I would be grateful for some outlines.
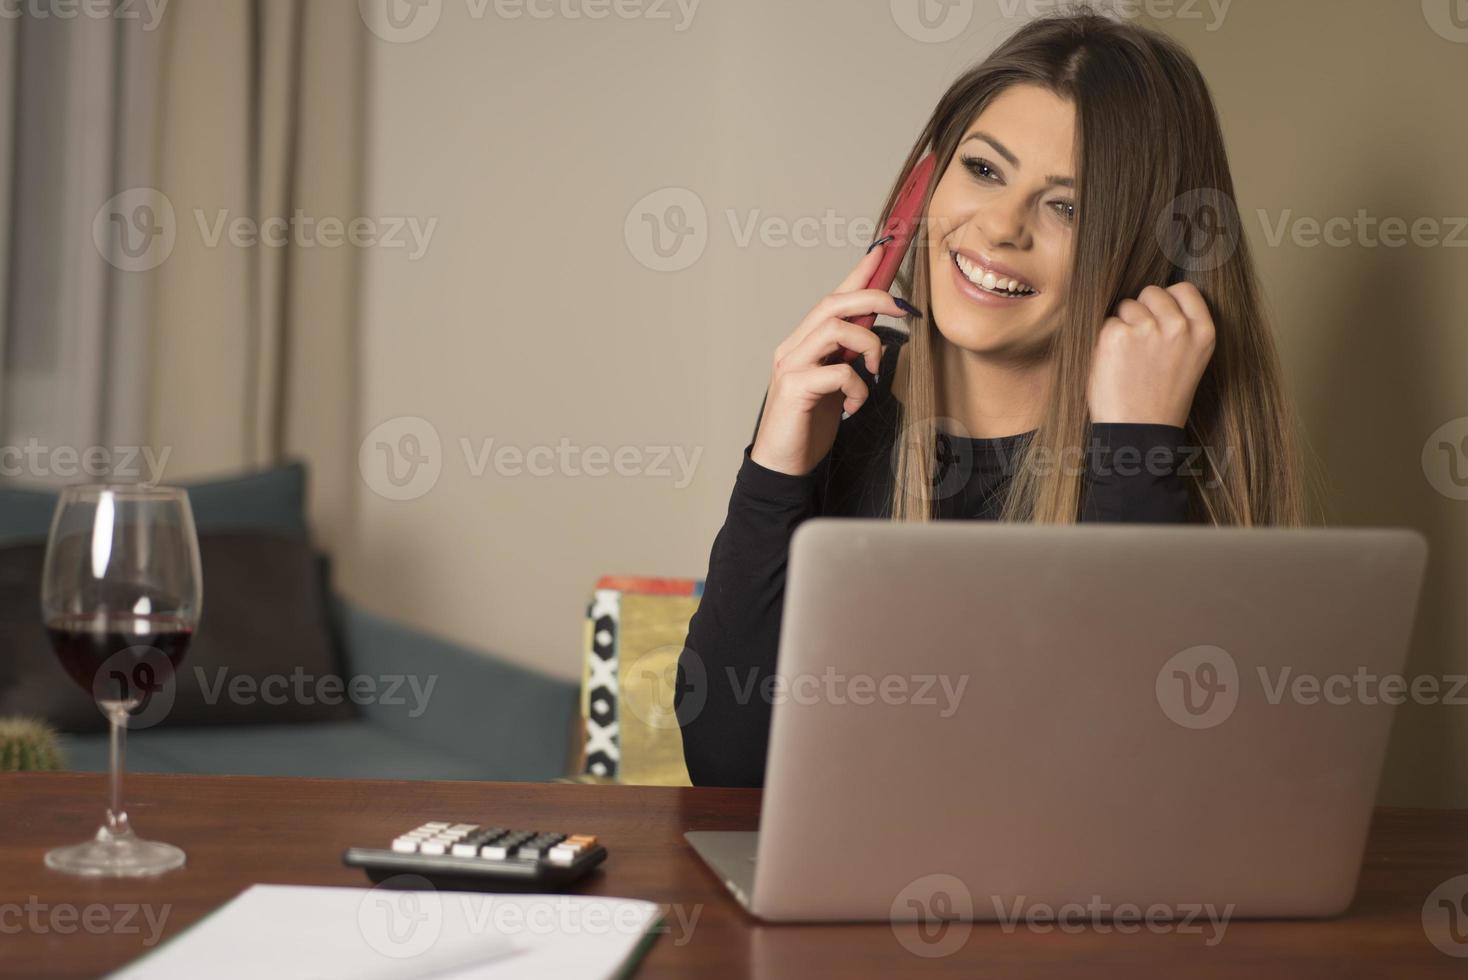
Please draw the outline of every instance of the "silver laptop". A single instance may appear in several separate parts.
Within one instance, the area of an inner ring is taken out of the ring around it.
[[[1340,914],[1352,901],[1392,719],[1424,572],[1427,545],[1420,533],[1401,529],[1273,529],[1122,525],[1047,526],[948,522],[909,526],[880,520],[812,519],[792,539],[760,830],[756,833],[688,832],[687,839],[753,915],[775,921],[1005,919],[1078,903],[1089,908],[1187,912],[1205,905],[1241,918]]]

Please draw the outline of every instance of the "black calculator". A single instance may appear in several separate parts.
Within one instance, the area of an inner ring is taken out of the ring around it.
[[[440,890],[517,891],[558,888],[579,879],[604,861],[608,853],[594,835],[566,834],[432,820],[395,837],[386,848],[351,847],[342,854],[345,865],[363,868],[374,882],[412,888],[414,879],[397,877],[418,875]]]

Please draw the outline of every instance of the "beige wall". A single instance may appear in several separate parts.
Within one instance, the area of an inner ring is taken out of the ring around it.
[[[1461,97],[1468,88],[1468,29],[1457,42],[1435,33],[1418,0],[1345,0],[1328,3],[1235,1],[1213,31],[1204,20],[1161,18],[1154,23],[1180,39],[1191,50],[1214,91],[1227,140],[1240,212],[1273,312],[1287,373],[1327,481],[1325,505],[1329,522],[1344,525],[1402,525],[1422,530],[1431,545],[1428,575],[1408,674],[1468,675],[1468,502],[1436,492],[1423,467],[1423,447],[1440,425],[1468,416],[1468,227],[1468,132],[1461,124]],[[1468,694],[1464,690],[1458,704],[1404,705],[1399,711],[1382,794],[1387,803],[1468,806]],[[1369,218],[1438,221],[1441,241],[1455,235],[1457,247],[1431,243],[1427,224],[1417,243],[1387,248],[1376,236],[1345,232],[1343,247],[1315,241],[1300,218],[1355,220],[1363,208]],[[1434,456],[1434,478],[1444,481],[1445,457]]]
[[[772,0],[702,3],[681,32],[673,20],[536,21],[473,17],[464,0],[444,0],[440,22],[425,38],[405,44],[371,38],[366,213],[438,220],[428,252],[414,261],[401,251],[367,250],[364,267],[362,434],[387,421],[389,444],[408,431],[401,415],[427,419],[441,440],[441,473],[430,491],[407,501],[363,492],[355,559],[340,566],[350,591],[373,607],[561,676],[577,676],[585,605],[597,576],[611,572],[701,577],[761,400],[773,348],[862,255],[874,216],[931,106],[954,74],[990,45],[999,24],[973,20],[967,42],[923,43],[900,31],[885,4],[794,4]],[[471,476],[458,441],[517,446],[679,447],[697,462],[692,483],[679,489],[669,477]],[[667,187],[693,191],[706,211],[707,247],[687,269],[657,272],[638,261],[624,234],[629,214],[642,197]],[[837,218],[812,246],[778,242],[781,225],[822,218],[829,209]],[[893,89],[867,67],[885,58],[903,65],[901,83]],[[756,218],[770,243],[740,244],[725,211],[740,229]]]

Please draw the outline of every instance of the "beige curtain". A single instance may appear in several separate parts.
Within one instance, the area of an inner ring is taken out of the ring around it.
[[[170,478],[211,477],[300,457],[310,465],[312,524],[328,546],[339,535],[354,501],[356,384],[356,250],[316,231],[321,219],[349,222],[359,211],[363,64],[360,21],[354,4],[260,0],[176,0],[169,4],[161,67],[156,185],[172,206],[177,234],[171,254],[155,271],[155,304],[149,351],[147,426],[150,444],[171,449]]]

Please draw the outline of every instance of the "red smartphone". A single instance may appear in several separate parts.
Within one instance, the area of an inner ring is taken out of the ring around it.
[[[881,261],[867,284],[867,288],[887,290],[891,287],[913,236],[921,223],[919,211],[925,198],[935,167],[935,159],[931,151],[918,161],[901,189],[888,218],[876,240],[890,237],[891,241],[886,243]],[[869,329],[873,326],[877,314],[868,314],[849,321]],[[857,352],[843,349],[840,353],[841,360],[849,362],[858,357]]]

